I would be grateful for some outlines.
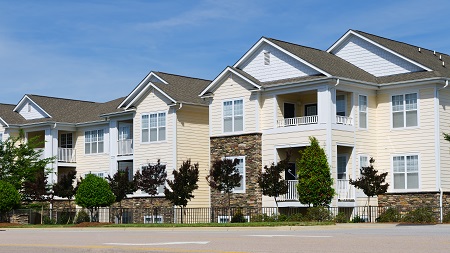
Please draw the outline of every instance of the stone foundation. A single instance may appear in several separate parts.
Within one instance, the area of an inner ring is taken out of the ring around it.
[[[420,192],[418,193],[389,193],[381,195],[378,195],[378,202],[379,206],[386,207],[398,207],[405,210],[409,210],[414,209],[420,207],[427,207],[438,208],[440,205],[440,192]],[[444,209],[450,209],[450,192],[443,192],[443,205]]]
[[[233,156],[245,156],[245,180],[246,184],[245,189],[245,193],[232,193],[230,202],[232,207],[252,207],[256,208],[262,206],[262,192],[258,185],[258,176],[262,168],[262,159],[261,134],[258,133],[254,134],[250,134],[235,136],[215,137],[211,137],[210,141],[211,163],[215,160]],[[228,196],[216,190],[211,189],[211,207],[228,207]]]

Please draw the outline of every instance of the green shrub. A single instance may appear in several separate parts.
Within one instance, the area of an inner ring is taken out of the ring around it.
[[[443,216],[443,223],[450,223],[450,212],[449,212]]]
[[[74,216],[72,212],[68,211],[65,210],[64,212],[58,213],[58,215],[56,223],[59,224],[68,224],[73,222],[74,218],[73,216]]]
[[[77,224],[84,222],[88,222],[90,221],[90,217],[88,213],[86,211],[82,210],[78,212],[75,218],[74,223]]]
[[[324,221],[328,221],[332,220],[330,211],[325,207],[321,206],[316,206],[318,207],[312,207],[308,208],[306,215],[306,217],[305,217],[307,221],[317,221],[319,222]]]
[[[281,222],[286,221],[288,220],[288,216],[284,214],[279,214],[277,218],[277,221]]]
[[[241,210],[237,210],[234,214],[231,220],[231,223],[243,223],[247,222],[247,220],[244,216]]]
[[[291,215],[290,214],[287,218],[287,221],[296,221],[294,222],[304,221],[304,216],[300,213],[296,213]]]
[[[377,219],[377,222],[397,222],[401,221],[401,216],[399,212],[396,208],[388,208],[382,213],[381,213]]]
[[[48,216],[44,216],[42,221],[44,225],[45,224],[48,225],[52,225],[56,224],[56,220],[51,218]]]
[[[340,212],[336,215],[335,219],[335,222],[338,223],[348,223],[349,220],[347,216],[344,212]]]
[[[365,219],[358,215],[356,215],[356,217],[355,215],[351,221],[353,223],[362,223],[366,222],[366,219]]]
[[[404,216],[402,220],[403,222],[412,223],[435,223],[435,219],[433,214],[431,210],[428,208],[418,208],[412,211],[411,211]]]

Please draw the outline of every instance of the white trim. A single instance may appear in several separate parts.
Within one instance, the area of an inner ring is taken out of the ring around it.
[[[119,105],[117,108],[120,108],[126,104],[130,99],[135,97],[139,95],[144,89],[145,91],[145,87],[142,88],[142,91],[141,88],[140,90],[141,86],[145,86],[152,76],[156,77],[157,78],[162,82],[165,84],[168,84],[165,80],[156,75],[155,73],[151,71],[151,72],[147,74],[147,75],[133,90]],[[129,103],[126,107],[128,108],[130,103],[131,105],[134,100],[135,99],[132,99],[133,101]]]
[[[221,101],[222,106],[221,111],[221,120],[222,130],[222,134],[240,134],[245,132],[245,99],[242,97],[238,97],[240,98],[234,98],[226,99]],[[242,131],[235,131],[234,120],[235,116],[234,109],[234,102],[241,100],[242,102]],[[231,114],[232,122],[232,131],[228,132],[225,132],[224,129],[224,103],[227,102],[231,102],[232,110],[232,116]]]
[[[177,140],[176,142],[177,134],[177,110],[174,106],[173,108],[173,113],[172,111],[173,117],[173,127],[172,131],[173,131],[172,139],[172,143],[173,163],[173,169],[174,171],[177,167]],[[166,140],[168,139],[167,136],[167,130],[166,133]],[[180,107],[177,109],[181,109],[181,105]],[[166,118],[166,123],[167,121],[167,116]],[[166,124],[166,129],[167,127],[167,122]]]
[[[227,67],[200,93],[199,96],[202,96],[213,87],[219,83],[226,75],[226,74],[231,73],[236,75],[242,79],[255,87],[259,90],[261,89],[261,86],[257,84],[250,80],[231,68],[232,67]]]
[[[391,154],[391,162],[390,160],[391,166],[390,171],[392,174],[391,179],[391,183],[390,192],[400,192],[398,193],[407,192],[417,192],[421,191],[422,187],[421,178],[421,160],[420,153],[416,152],[412,152],[408,153],[407,152],[405,153],[399,153]],[[405,189],[395,189],[394,181],[394,177],[393,158],[398,156],[402,156],[405,157],[405,173],[404,171],[405,179]],[[418,176],[418,188],[414,188],[410,189],[407,188],[407,169],[406,164],[407,166],[406,156],[417,156],[418,162],[418,172],[417,170]]]
[[[148,86],[144,87],[133,99],[125,108],[125,110],[128,110],[130,106],[131,106],[138,100],[143,96],[150,86],[151,87],[153,88],[162,94],[164,96],[170,100],[174,103],[176,103],[176,100],[175,100],[168,95],[151,82],[150,83],[149,81]]]
[[[288,55],[298,61],[317,71],[322,74],[323,74],[328,77],[332,76],[331,75],[323,70],[302,59],[299,57],[284,49],[274,43],[263,37],[249,50],[240,58],[241,59],[232,66],[236,68],[240,65],[240,64],[244,62],[260,47],[262,43],[265,43],[272,46],[278,50]]]
[[[246,160],[246,156],[225,156],[227,157],[223,157],[222,160],[227,159],[231,160],[232,161],[235,159],[242,159],[243,161],[243,162],[242,169],[243,167],[242,182],[241,187],[244,189],[240,190],[237,190],[233,189],[232,193],[246,193]]]
[[[140,143],[143,144],[163,143],[168,141],[168,133],[167,124],[169,112],[168,110],[163,110],[159,111],[141,113],[139,119],[140,123]],[[150,138],[150,128],[151,130],[150,123],[150,115],[151,115],[156,113],[157,117],[156,119],[157,123],[157,128],[156,126],[157,132],[157,140],[155,141],[151,141]],[[165,136],[164,140],[159,140],[159,114],[161,114],[162,113],[166,114],[165,115],[165,127],[164,125],[165,131]],[[143,137],[142,130],[143,130],[142,125],[142,116],[145,116],[143,115],[148,115],[148,141],[146,142],[143,141]]]
[[[352,35],[353,35],[370,43],[394,55],[416,66],[428,71],[432,71],[433,70],[429,68],[400,54],[399,54],[392,50],[373,41],[363,36],[352,30],[350,30],[345,34],[328,49],[327,52],[330,53],[334,54],[332,51],[340,46],[346,40]]]
[[[390,127],[391,131],[395,131],[409,129],[413,129],[420,128],[420,90],[417,90],[413,91],[405,91],[402,93],[393,93],[387,94],[390,96],[390,100],[389,104],[390,108]],[[417,114],[417,126],[406,126],[406,95],[408,95],[409,94],[417,94],[417,102],[416,100],[417,106],[417,110],[416,108]],[[403,127],[395,127],[394,129],[393,122],[393,121],[392,98],[394,96],[402,96],[403,98],[403,109],[402,114],[403,112],[403,118],[404,122]]]
[[[13,110],[15,112],[19,112],[18,110],[22,105],[25,101],[26,99],[29,102],[33,103],[36,107],[44,113],[47,117],[52,118],[52,116],[48,113],[41,107],[29,97],[26,95],[24,95],[24,96],[19,102]]]
[[[365,94],[358,94],[358,120],[357,124],[355,121],[354,123],[358,125],[358,127],[357,125],[358,130],[368,130],[369,128],[369,96]],[[361,127],[360,124],[361,113],[360,108],[360,96],[362,96],[366,97],[366,109],[365,113],[366,115],[366,127],[364,128]],[[354,116],[353,118],[355,118]]]
[[[2,123],[7,127],[9,127],[9,125],[5,120],[4,121],[2,117],[0,117],[0,122],[4,122]]]

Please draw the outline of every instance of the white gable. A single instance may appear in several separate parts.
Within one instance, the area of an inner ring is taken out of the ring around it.
[[[241,69],[254,77],[260,81],[265,82],[290,78],[321,74],[319,72],[270,45],[266,44],[262,44],[241,66]],[[269,58],[267,63],[267,54]]]
[[[345,60],[377,77],[391,75],[413,72],[423,71],[423,69],[380,47],[354,35],[351,35],[342,42],[340,46],[332,50],[332,53]]]
[[[17,109],[16,111],[27,120],[37,119],[46,118],[48,117],[46,112],[42,110],[42,109],[29,99],[28,98],[23,101]]]

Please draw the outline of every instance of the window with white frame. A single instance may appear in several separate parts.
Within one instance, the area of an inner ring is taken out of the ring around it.
[[[336,95],[336,115],[341,116],[346,116],[346,96],[344,95]]]
[[[72,133],[62,133],[60,136],[60,147],[63,148],[73,148],[73,138]]]
[[[104,151],[104,130],[100,129],[98,130],[85,131],[85,154],[90,154],[103,153]]]
[[[359,166],[361,170],[363,167],[368,167],[369,165],[369,161],[368,156],[364,155],[360,155],[359,161],[360,165],[359,163],[360,166]]]
[[[141,132],[142,134],[141,139],[143,143],[152,142],[162,141],[166,140],[166,112],[156,112],[158,113],[142,114],[141,119]]]
[[[233,193],[245,193],[246,186],[245,188],[246,181],[245,178],[246,178],[245,167],[245,157],[243,156],[238,156],[236,157],[227,157],[224,159],[228,159],[233,161],[236,159],[237,159],[239,163],[236,166],[237,170],[238,168],[239,173],[241,176],[240,186],[233,189]]]
[[[97,176],[101,178],[107,178],[108,174],[108,172],[105,171],[101,172],[94,172],[84,173],[83,176],[85,179],[86,175],[91,174]]]
[[[347,165],[347,157],[344,155],[339,155],[337,158],[337,179],[341,179],[343,180],[347,179],[346,175]]]
[[[144,218],[144,222],[145,224],[158,223],[163,223],[163,217],[159,215],[145,215]]]
[[[367,115],[367,109],[368,103],[367,96],[363,95],[359,95],[359,128],[367,128],[368,123],[367,125],[368,120]]]
[[[396,95],[392,96],[392,116],[393,128],[397,128],[410,127],[418,126],[418,114],[417,97],[417,93],[409,93],[411,94],[400,95]]]
[[[419,166],[418,155],[402,155],[400,156],[393,156],[393,171],[394,185],[394,189],[419,189]]]
[[[226,132],[236,132],[243,131],[243,101],[242,99],[238,99],[236,100],[224,101],[223,104],[223,131]]]
[[[0,133],[0,142],[4,141],[3,140],[3,133]]]

